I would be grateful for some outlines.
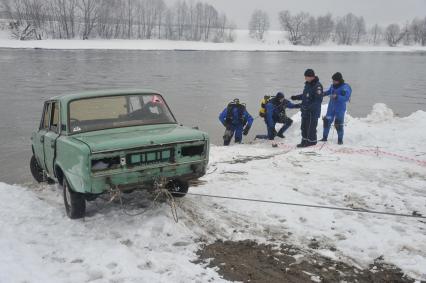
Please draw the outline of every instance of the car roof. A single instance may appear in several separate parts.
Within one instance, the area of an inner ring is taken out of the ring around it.
[[[86,98],[97,97],[111,96],[124,95],[149,94],[160,94],[159,92],[154,90],[148,89],[110,89],[108,90],[97,90],[80,92],[61,95],[55,96],[50,98],[49,100],[58,100],[62,102],[67,103],[70,101],[75,100]]]

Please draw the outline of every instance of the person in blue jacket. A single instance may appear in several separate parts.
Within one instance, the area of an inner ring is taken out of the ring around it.
[[[265,118],[265,123],[267,127],[267,135],[269,140],[274,140],[275,136],[282,138],[284,138],[284,132],[292,125],[293,121],[291,118],[287,117],[285,109],[288,108],[300,108],[300,104],[294,104],[287,100],[282,92],[278,92],[275,97],[269,100],[265,107],[266,109]],[[282,123],[283,125],[277,133],[276,129],[276,123]]]
[[[307,69],[304,74],[305,78],[305,84],[304,89],[302,94],[298,95],[291,96],[291,100],[301,100],[301,119],[302,117],[301,125],[301,129],[302,139],[301,143],[296,146],[299,147],[305,147],[315,145],[317,144],[317,128],[318,120],[321,114],[321,105],[323,98],[323,87],[315,73],[313,69]]]
[[[225,146],[229,145],[231,141],[233,136],[235,135],[235,143],[242,143],[242,136],[248,134],[253,122],[252,116],[248,113],[246,109],[245,104],[240,103],[239,99],[235,99],[220,113],[219,119],[226,129],[223,137]]]
[[[345,82],[341,73],[337,71],[332,77],[333,82],[329,89],[324,92],[324,96],[330,96],[330,99],[328,105],[327,113],[325,117],[323,117],[323,137],[321,141],[327,142],[327,140],[330,129],[333,122],[338,136],[338,144],[341,145],[343,144],[344,127],[344,118],[346,110],[346,104],[350,99],[352,91],[351,87]]]

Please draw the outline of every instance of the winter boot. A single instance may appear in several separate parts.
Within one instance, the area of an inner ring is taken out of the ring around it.
[[[307,144],[306,142],[306,147],[313,146],[314,146],[318,143],[316,142],[308,142]]]
[[[304,141],[303,141],[295,147],[299,148],[303,148],[307,146],[307,143]]]
[[[233,134],[233,132],[231,130],[227,129],[224,134],[223,138],[224,142],[224,146],[228,146],[230,144]]]

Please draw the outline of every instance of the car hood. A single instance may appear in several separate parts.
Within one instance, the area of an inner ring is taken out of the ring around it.
[[[115,129],[110,129],[85,133],[74,135],[72,137],[88,145],[92,153],[108,151],[114,151],[141,147],[149,145],[150,146],[161,145],[173,143],[179,143],[189,141],[206,140],[208,135],[201,131],[177,125],[169,125],[156,125],[146,126],[130,127]]]

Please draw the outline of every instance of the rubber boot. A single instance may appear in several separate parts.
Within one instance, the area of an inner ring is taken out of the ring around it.
[[[299,148],[303,148],[307,146],[306,140],[305,142],[303,139],[303,141],[295,147]]]
[[[279,131],[277,134],[277,137],[281,138],[285,138],[284,134],[283,136],[283,131]]]
[[[224,142],[224,146],[229,146],[232,138],[233,134],[232,130],[226,129],[226,130],[223,137]]]

